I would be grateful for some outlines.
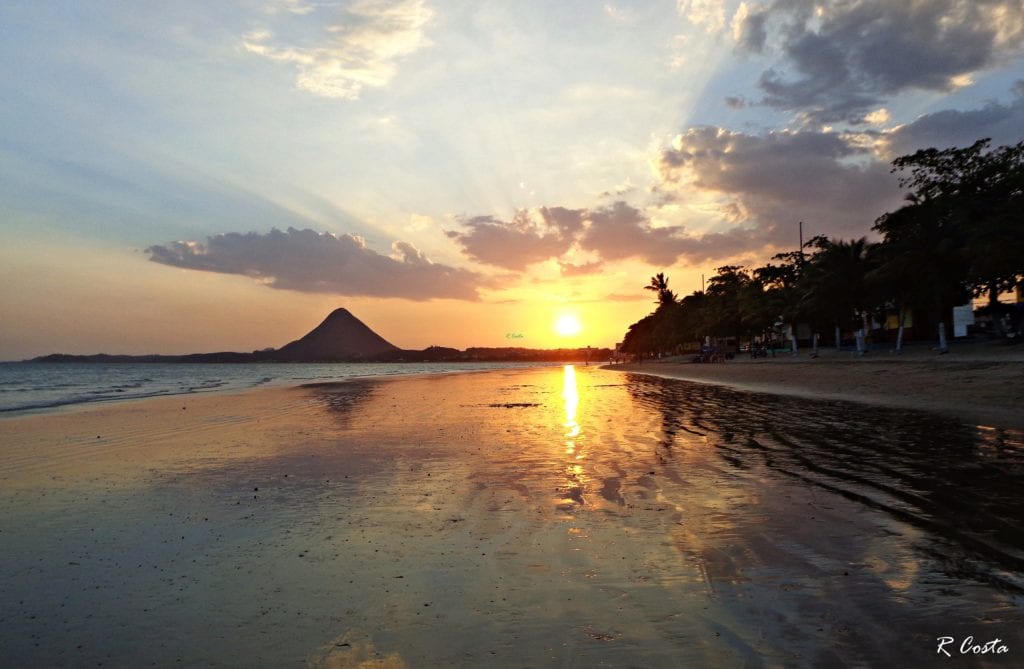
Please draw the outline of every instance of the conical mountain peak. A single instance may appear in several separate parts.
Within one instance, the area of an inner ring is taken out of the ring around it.
[[[327,322],[332,320],[345,318],[358,320],[350,311],[343,307],[339,307],[331,312],[327,317],[324,322]]]
[[[359,360],[399,349],[382,338],[345,308],[338,308],[331,312],[322,323],[303,337],[279,349],[275,357],[281,360],[295,362]]]

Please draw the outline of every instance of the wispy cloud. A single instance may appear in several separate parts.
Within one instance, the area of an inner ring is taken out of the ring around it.
[[[313,12],[315,8],[313,4],[302,0],[270,0],[265,6],[265,11],[269,14],[274,14],[283,12],[300,15],[305,15]]]
[[[602,298],[603,301],[618,302],[648,301],[650,299],[650,295],[638,292],[637,294],[624,294],[614,293],[606,295]]]
[[[358,99],[364,87],[378,88],[388,85],[397,73],[397,61],[429,45],[425,30],[433,14],[423,0],[356,0],[322,29],[315,39],[304,43],[277,37],[271,29],[256,30],[243,37],[242,46],[246,51],[274,61],[291,65],[297,69],[296,85],[301,89],[320,96],[351,100]],[[271,6],[279,12],[304,16],[321,12],[311,4],[293,0],[275,3]]]
[[[584,276],[598,274],[604,269],[604,263],[600,261],[594,261],[577,264],[568,262],[560,262],[559,265],[562,276],[572,277],[577,276]]]
[[[432,262],[410,243],[395,241],[391,256],[382,255],[367,247],[362,237],[345,234],[341,235],[289,228],[285,232],[275,229],[268,233],[226,233],[207,238],[206,243],[183,241],[149,247],[146,251],[152,261],[180,268],[249,276],[273,288],[354,296],[395,297],[417,300],[444,298],[478,300],[478,288],[491,284],[477,273]]]
[[[694,25],[704,28],[709,33],[716,34],[724,31],[726,19],[724,3],[719,0],[677,0],[677,13]]]

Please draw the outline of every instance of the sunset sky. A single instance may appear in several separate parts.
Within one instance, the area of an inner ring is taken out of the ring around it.
[[[964,146],[986,136],[997,146],[1024,140],[1024,5],[1018,0],[667,1],[311,0],[146,3],[13,0],[0,4],[0,361],[51,353],[177,353],[278,347],[302,335],[342,305],[396,346],[613,346],[628,325],[653,309],[648,277],[665,271],[674,290],[688,295],[721,264],[760,265],[776,252],[796,249],[798,231],[848,238],[868,235],[875,217],[900,206],[902,195],[888,166],[893,157],[926,147]],[[579,334],[559,335],[554,324],[571,313],[583,323]]]

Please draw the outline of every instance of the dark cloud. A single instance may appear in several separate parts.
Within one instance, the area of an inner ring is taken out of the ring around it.
[[[864,115],[888,96],[909,89],[948,91],[956,87],[956,78],[999,64],[1024,52],[1024,5],[1018,0],[921,0],[914,2],[893,2],[889,0],[832,0],[824,2],[807,0],[776,0],[761,11],[745,11],[736,18],[737,47],[742,51],[765,52],[776,47],[782,62],[762,74],[759,84],[764,93],[763,103],[775,108],[797,112],[815,122],[862,122]]]
[[[658,266],[670,266],[682,255],[706,256],[711,250],[710,239],[686,237],[681,226],[658,227],[639,209],[622,200],[608,206],[592,209],[543,208],[539,210],[541,222],[533,221],[526,212],[519,212],[512,222],[503,222],[490,216],[479,216],[462,221],[468,232],[455,231],[446,233],[461,245],[465,253],[478,261],[504,268],[522,270],[532,263],[561,258],[573,245],[599,256],[598,260],[577,265],[564,260],[559,262],[563,276],[576,276],[599,273],[605,262],[637,258]]]
[[[905,155],[924,148],[943,148],[968,146],[982,138],[992,138],[992,147],[1014,144],[1024,139],[1024,94],[1007,105],[992,103],[980,109],[967,111],[946,110],[922,116],[913,122],[895,129],[884,136],[883,145],[889,157]]]
[[[289,228],[285,232],[275,229],[268,233],[226,233],[207,238],[206,245],[195,242],[175,242],[146,249],[153,261],[182,268],[248,276],[265,281],[270,287],[307,292],[383,297],[399,297],[414,300],[444,298],[478,300],[477,289],[485,284],[478,274],[466,270],[433,263],[419,250],[406,242],[394,242],[393,249],[395,257],[384,256],[368,248],[360,237],[345,234],[341,235]]]
[[[568,250],[572,242],[572,236],[582,223],[572,210],[557,207],[542,210],[543,224],[532,220],[527,212],[521,210],[511,222],[500,221],[492,216],[478,216],[460,221],[469,231],[447,231],[447,235],[458,242],[468,256],[483,263],[514,270],[522,270],[531,264],[560,256]]]
[[[858,237],[868,233],[875,218],[902,205],[902,193],[888,163],[877,158],[870,135],[833,132],[786,131],[755,135],[713,127],[691,128],[660,153],[660,181],[654,189],[662,204],[676,203],[705,194],[715,194],[720,210],[715,231],[695,235],[681,225],[655,225],[648,213],[625,201],[587,210],[544,209],[538,223],[522,212],[507,224],[488,216],[466,220],[469,232],[450,233],[472,257],[498,266],[520,269],[531,263],[560,257],[573,246],[598,258],[582,266],[561,260],[562,273],[568,276],[599,272],[603,263],[636,258],[658,267],[669,267],[681,259],[694,263],[731,259],[746,254],[762,255],[780,248],[794,248],[798,241],[798,222],[803,221],[807,238],[819,233],[835,237]]]
[[[681,246],[682,255],[690,262],[698,264],[732,258],[745,253],[759,252],[768,247],[793,245],[793,240],[787,231],[776,236],[777,228],[773,227],[768,229],[739,227],[739,226],[724,232],[714,232],[686,238]]]
[[[723,207],[722,220],[735,225],[730,230],[695,235],[687,233],[683,226],[656,226],[644,212],[624,201],[619,201],[610,206],[589,210],[580,210],[581,226],[576,235],[548,248],[535,240],[526,245],[520,238],[516,244],[500,245],[499,240],[513,238],[525,234],[513,223],[502,224],[489,217],[477,217],[477,226],[468,233],[448,233],[462,244],[468,236],[473,243],[480,244],[479,221],[486,218],[488,244],[493,242],[494,262],[488,263],[502,267],[524,267],[530,263],[560,258],[572,245],[598,256],[598,260],[577,264],[562,260],[558,262],[562,276],[580,276],[597,274],[604,270],[606,262],[630,259],[638,259],[659,267],[669,267],[682,258],[693,263],[726,259],[743,253],[758,252],[779,242],[775,223],[749,227],[749,213],[741,203],[731,203]],[[503,251],[508,252],[521,254],[510,258],[499,255]],[[858,220],[863,228],[869,227],[870,219]],[[773,212],[774,218],[783,219],[783,213]],[[709,182],[704,182],[698,188],[709,188]],[[668,183],[668,189],[676,188],[677,184]],[[752,184],[736,184],[738,189]],[[481,261],[480,254],[470,254]],[[543,283],[542,279],[536,277],[535,282]],[[884,175],[891,178],[886,169]]]
[[[737,47],[742,51],[758,53],[763,51],[767,38],[766,22],[768,15],[767,11],[762,10],[748,13],[740,16],[736,31]],[[742,5],[743,11],[746,12],[746,5]]]
[[[654,265],[665,266],[671,265],[682,252],[682,227],[654,227],[646,216],[639,210],[623,201],[619,201],[610,206],[590,212],[589,217],[590,224],[580,239],[580,248],[596,252],[605,260],[619,260],[634,257],[642,259]]]
[[[851,138],[837,133],[783,132],[749,135],[713,127],[692,128],[675,139],[674,147],[662,151],[660,167],[662,178],[661,191],[682,194],[693,188],[731,196],[731,202],[723,207],[723,220],[745,220],[749,226],[686,241],[681,251],[692,257],[703,253],[711,257],[722,257],[767,244],[790,245],[797,221],[804,220],[813,233],[847,236],[864,234],[877,216],[899,205],[900,192],[888,166],[856,145]]]
[[[542,207],[539,211],[542,218],[549,227],[558,230],[563,237],[571,236],[578,232],[583,226],[586,211],[579,209],[569,209],[559,206],[554,207]]]

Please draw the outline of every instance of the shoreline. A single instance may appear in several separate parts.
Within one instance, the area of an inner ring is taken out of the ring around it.
[[[499,362],[459,361],[454,362],[402,363],[339,363],[345,365],[357,365],[378,366],[383,364],[418,367],[412,371],[401,370],[393,373],[362,373],[324,377],[296,377],[282,376],[257,379],[231,379],[221,387],[202,387],[185,390],[157,390],[147,393],[122,396],[111,394],[95,397],[64,399],[42,404],[9,408],[0,408],[0,421],[35,416],[55,415],[94,408],[153,400],[228,395],[272,388],[297,388],[312,384],[328,383],[342,383],[355,379],[412,378],[516,369],[530,369],[581,363],[535,362]],[[144,363],[84,363],[88,365],[108,365],[114,367],[155,365],[162,368],[167,365],[197,366],[204,370],[219,366],[206,363]],[[337,363],[273,363],[270,369],[292,365],[333,365]],[[0,364],[19,364],[66,365],[73,368],[77,363],[34,363],[30,361]],[[254,363],[223,363],[223,365],[246,367]],[[431,365],[437,365],[441,369],[423,369]],[[106,393],[119,393],[124,391],[107,389]]]
[[[851,354],[825,350],[816,360],[808,354],[754,360],[744,357],[715,364],[692,363],[683,358],[603,366],[609,370],[678,379],[698,383],[726,386],[750,392],[852,402],[885,407],[916,410],[956,417],[985,425],[1024,430],[1024,351],[982,348],[940,356],[934,352],[916,351],[904,356],[880,355],[856,357]]]

